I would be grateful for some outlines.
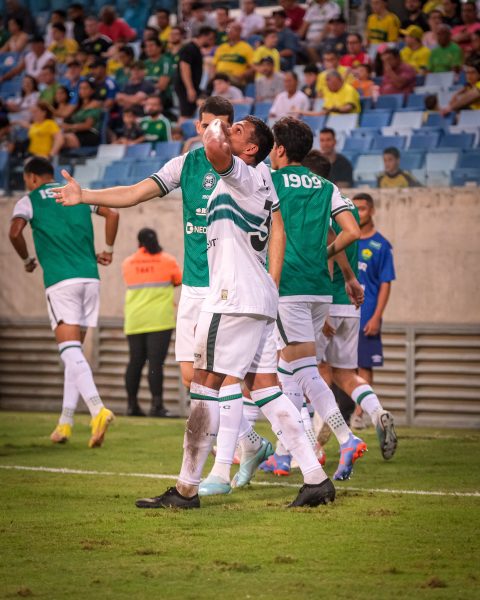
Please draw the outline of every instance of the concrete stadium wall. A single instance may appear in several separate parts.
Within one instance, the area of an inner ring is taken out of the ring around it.
[[[385,317],[388,323],[438,323],[467,324],[480,323],[480,305],[478,293],[480,289],[480,194],[478,188],[418,189],[373,191],[376,202],[376,222],[379,230],[393,244],[397,276]],[[183,261],[183,229],[180,191],[162,199],[154,200],[144,205],[121,211],[119,235],[115,246],[114,263],[106,268],[101,266],[102,288],[101,317],[121,317],[123,309],[124,289],[120,268],[122,260],[136,250],[136,235],[139,229],[146,226],[156,229],[165,250]],[[46,317],[46,310],[40,268],[33,274],[24,273],[21,261],[15,254],[8,239],[8,230],[11,213],[17,198],[4,198],[0,200],[0,220],[3,229],[0,241],[0,318]],[[103,218],[94,217],[97,251],[103,250]],[[31,236],[28,229],[29,249],[33,251]]]

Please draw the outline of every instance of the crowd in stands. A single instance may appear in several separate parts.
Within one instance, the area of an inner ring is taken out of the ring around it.
[[[126,156],[143,161],[146,170],[154,158],[165,160],[198,144],[194,123],[199,105],[210,94],[222,96],[234,103],[236,120],[252,113],[269,122],[290,114],[306,120],[316,134],[315,146],[332,162],[332,179],[343,186],[408,187],[429,184],[480,183],[473,155],[480,156],[480,23],[475,0],[423,0],[350,2],[349,15],[342,14],[342,1],[312,0],[303,5],[294,0],[279,0],[279,6],[257,7],[254,0],[242,0],[240,10],[233,10],[215,0],[180,0],[177,15],[161,3],[126,0],[107,5],[103,2],[75,3],[51,11],[32,1],[6,0],[0,18],[0,147],[0,165],[10,164],[12,174],[30,153],[50,157],[72,169],[96,156],[105,169],[96,171],[96,185],[106,181],[108,157],[114,157],[119,168]],[[131,162],[122,174],[127,178],[142,171]],[[16,179],[4,176],[0,186],[5,188]],[[118,146],[124,150],[106,151],[106,144]],[[355,18],[365,3],[367,7],[363,18]]]

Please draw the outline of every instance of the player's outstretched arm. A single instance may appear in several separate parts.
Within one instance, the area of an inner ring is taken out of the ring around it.
[[[272,224],[268,249],[268,259],[269,273],[278,288],[280,284],[281,274],[283,266],[286,243],[286,236],[283,218],[279,209],[272,214]]]
[[[228,130],[226,124],[219,119],[215,119],[210,124],[206,130],[203,138],[206,156],[209,161],[218,173],[224,173],[229,169],[232,164],[232,154],[228,136]]]
[[[346,248],[352,243],[360,238],[360,229],[352,213],[348,210],[339,213],[335,216],[335,220],[342,230],[333,242],[327,247],[328,258],[331,258]]]
[[[111,208],[122,208],[136,205],[140,203],[162,195],[157,184],[151,179],[146,179],[136,184],[129,186],[119,186],[98,190],[82,189],[79,184],[67,171],[63,170],[62,175],[68,183],[63,187],[53,189],[57,203],[67,206],[73,206],[81,203],[86,204],[103,206]]]
[[[36,260],[34,257],[30,257],[28,251],[25,239],[23,235],[23,231],[28,222],[18,216],[12,219],[9,232],[9,238],[14,248],[24,263],[25,270],[28,272],[32,272],[37,266]]]
[[[97,255],[97,261],[104,266],[108,266],[113,261],[113,248],[118,229],[119,219],[119,214],[117,210],[101,206],[96,213],[105,219],[105,250]]]

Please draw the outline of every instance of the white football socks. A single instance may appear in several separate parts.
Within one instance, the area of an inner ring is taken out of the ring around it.
[[[73,427],[75,413],[80,396],[78,389],[70,371],[70,370],[65,369],[64,378],[64,385],[62,407],[62,411],[59,420],[59,424],[68,424]]]
[[[95,384],[90,366],[83,353],[80,341],[68,341],[58,344],[60,355],[65,366],[65,378],[70,382],[72,386],[75,385],[86,404],[92,417],[96,416],[104,406],[100,398]]]
[[[351,432],[342,415],[336,403],[334,395],[329,387],[320,375],[316,362],[316,356],[306,357],[288,363],[291,371],[303,391],[304,395],[308,397],[312,405],[322,418],[331,428],[339,443],[342,444],[347,441]]]
[[[289,451],[297,462],[303,474],[305,483],[310,484],[318,484],[325,480],[327,476],[320,465],[307,439],[299,413],[288,398],[283,394],[278,386],[251,391],[252,398],[257,404],[270,422],[274,433],[282,443]]]
[[[244,417],[248,420],[252,427],[254,427],[258,418],[260,410],[250,399],[244,396],[243,399],[243,413]]]
[[[215,462],[210,474],[221,478],[226,482],[230,481],[230,469],[234,458],[243,412],[243,400],[241,386],[238,382],[237,384],[224,386],[220,389],[218,398],[220,418],[219,419],[219,427],[216,444],[217,448]]]
[[[317,440],[313,429],[313,425],[312,420],[306,403],[305,401],[300,412],[307,437],[313,449],[317,448],[316,447]]]
[[[358,386],[354,389],[351,395],[353,401],[363,409],[370,417],[374,425],[377,425],[378,418],[383,409],[373,389],[367,384]]]
[[[291,401],[297,409],[300,412],[305,399],[302,390],[290,369],[290,364],[280,357],[278,364],[278,378],[281,384],[282,391]]]
[[[220,415],[218,400],[218,391],[192,382],[190,389],[191,398],[190,415],[187,421],[184,439],[184,449],[182,465],[178,480],[181,484],[198,487],[201,479],[202,471],[218,432]]]
[[[243,414],[239,432],[238,441],[242,455],[242,459],[256,454],[260,448],[262,439],[254,430],[249,421],[248,421]]]

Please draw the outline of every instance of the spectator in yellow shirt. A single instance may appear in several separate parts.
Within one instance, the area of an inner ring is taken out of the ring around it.
[[[245,85],[251,78],[253,74],[253,60],[254,50],[249,44],[241,40],[241,33],[242,27],[238,22],[234,22],[229,25],[227,31],[228,41],[218,47],[213,58],[213,63],[216,72],[226,73],[234,84]]]
[[[171,31],[170,18],[170,13],[167,9],[159,8],[156,12],[156,24],[159,30],[159,38],[162,43],[166,45],[168,43],[169,37]]]
[[[323,55],[323,70],[318,77],[316,87],[317,95],[322,98],[327,88],[326,78],[329,71],[333,70],[338,72],[347,83],[352,83],[353,77],[348,68],[339,64],[339,56],[334,52],[325,52]]]
[[[424,73],[427,69],[431,50],[422,44],[422,40],[424,32],[421,28],[415,25],[411,25],[406,29],[399,32],[405,36],[405,41],[406,45],[400,52],[401,57],[404,62],[412,66],[419,73]]]
[[[369,44],[378,44],[388,42],[395,42],[399,39],[400,21],[396,15],[387,10],[387,4],[386,0],[371,0],[371,4],[372,14],[367,18],[366,35],[366,39]]]
[[[271,57],[274,64],[274,71],[276,72],[280,71],[280,55],[276,47],[278,44],[278,33],[274,30],[270,29],[265,31],[263,44],[254,51],[253,58],[253,62],[256,68],[264,57]],[[260,75],[257,71],[257,77]]]
[[[53,115],[50,105],[45,102],[39,101],[32,109],[32,123],[29,128],[28,133],[29,141],[28,152],[33,155],[42,156],[46,158],[58,155],[64,140],[59,126],[53,119]]]
[[[52,24],[51,30],[53,42],[48,49],[55,55],[57,62],[61,63],[65,63],[68,57],[73,56],[78,50],[78,44],[74,39],[66,38],[66,27],[61,23]]]
[[[338,71],[331,70],[326,73],[326,86],[323,97],[324,101],[323,107],[321,111],[304,111],[299,114],[308,115],[320,115],[339,114],[360,113],[361,109],[360,104],[360,98],[359,94],[351,84],[346,82]]]

